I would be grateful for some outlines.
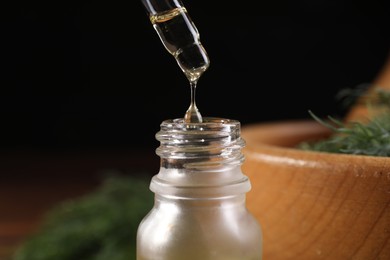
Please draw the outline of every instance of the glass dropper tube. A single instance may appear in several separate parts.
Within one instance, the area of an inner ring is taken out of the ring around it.
[[[188,13],[182,2],[178,0],[141,0],[147,11],[151,22],[165,48],[176,60],[179,66],[189,81],[191,90],[191,103],[184,117],[186,122],[198,123],[202,122],[202,117],[196,105],[195,99],[195,95],[197,83],[200,77],[209,67],[210,61],[206,51],[200,41],[200,37],[199,32]]]

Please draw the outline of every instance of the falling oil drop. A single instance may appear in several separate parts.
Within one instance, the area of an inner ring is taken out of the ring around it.
[[[186,112],[184,117],[184,121],[187,123],[202,123],[203,120],[201,115],[196,105],[195,97],[197,81],[190,81],[191,95],[191,100],[190,105]]]

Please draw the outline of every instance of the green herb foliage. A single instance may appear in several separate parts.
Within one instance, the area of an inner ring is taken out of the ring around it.
[[[329,116],[327,121],[323,120],[315,115],[313,112],[309,111],[310,115],[318,122],[331,129],[333,133],[329,138],[313,142],[303,142],[298,145],[300,149],[325,152],[351,154],[375,156],[382,156],[386,157],[390,156],[390,92],[382,89],[377,89],[376,94],[367,101],[368,110],[376,108],[376,112],[367,123],[356,122],[344,123],[341,121]]]
[[[136,259],[135,247],[136,243],[136,231],[139,224],[142,219],[153,206],[153,197],[148,187],[149,181],[136,177],[112,176],[107,178],[99,189],[81,198],[64,202],[49,211],[41,229],[27,240],[17,251],[13,259],[18,260],[125,260]]]

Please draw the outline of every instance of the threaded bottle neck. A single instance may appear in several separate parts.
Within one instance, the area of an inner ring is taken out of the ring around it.
[[[156,135],[156,139],[160,142],[160,146],[156,149],[156,153],[160,156],[163,168],[181,168],[194,169],[197,167],[214,167],[232,165],[241,165],[244,159],[241,151],[246,142],[241,138],[240,131],[240,125],[239,121],[227,119],[206,117],[202,123],[187,123],[182,119],[167,120],[162,122],[160,131]]]
[[[159,173],[153,177],[150,188],[156,193],[163,195],[186,198],[191,197],[204,198],[229,196],[243,194],[250,190],[250,183],[247,177],[241,173],[241,167],[244,157],[241,151],[246,142],[241,138],[239,121],[228,119],[205,117],[202,123],[187,123],[182,119],[167,120],[162,122],[160,131],[156,135],[156,139],[160,142],[160,146],[156,149],[156,153],[160,156],[161,165]]]

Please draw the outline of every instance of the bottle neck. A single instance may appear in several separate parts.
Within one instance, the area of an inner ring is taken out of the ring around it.
[[[240,123],[234,120],[205,117],[201,123],[187,123],[182,119],[167,120],[162,123],[160,131],[156,135],[157,140],[160,141],[160,146],[156,149],[156,153],[160,156],[161,162],[160,172],[152,178],[151,189],[156,193],[184,197],[196,197],[201,198],[229,196],[235,194],[243,194],[250,190],[250,184],[248,178],[242,174],[241,169],[244,157],[241,151],[246,142],[241,138],[240,129]]]
[[[241,151],[246,142],[241,138],[240,129],[240,123],[234,120],[214,118],[204,118],[203,122],[199,123],[186,123],[183,119],[167,120],[162,123],[160,131],[156,135],[156,139],[160,141],[160,145],[156,150],[157,155],[161,157],[161,167],[169,169],[184,169],[194,171],[214,170],[221,168],[241,166],[244,157]]]

